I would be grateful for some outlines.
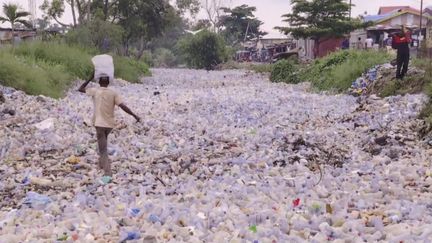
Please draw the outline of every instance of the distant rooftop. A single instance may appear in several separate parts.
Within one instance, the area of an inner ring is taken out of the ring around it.
[[[17,28],[13,30],[17,32],[30,31],[36,31],[36,28],[31,28],[33,29],[28,28],[24,29],[20,28]],[[4,28],[0,27],[0,31],[12,31],[12,29],[10,28]]]
[[[389,18],[390,18],[395,15],[395,17],[398,13],[403,12],[411,12],[411,13],[420,15],[420,11],[416,9],[409,6],[386,6],[384,7],[380,7],[378,14],[379,15],[368,15],[363,17],[364,22],[375,22]]]
[[[394,13],[386,13],[388,14],[376,15],[368,15],[363,17],[363,20],[366,22],[375,22],[385,18],[389,17]]]
[[[384,15],[393,12],[403,10],[401,11],[405,10],[415,12],[420,14],[420,10],[413,8],[409,6],[383,6],[379,8],[378,15]]]

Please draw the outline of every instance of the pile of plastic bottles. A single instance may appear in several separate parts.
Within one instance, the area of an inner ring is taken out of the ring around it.
[[[377,81],[378,74],[378,70],[380,70],[386,68],[392,68],[385,65],[379,65],[370,69],[363,75],[355,80],[352,84],[350,89],[350,93],[357,96],[362,94],[369,88],[371,84]]]
[[[113,177],[104,177],[97,169],[97,147],[95,130],[90,123],[93,108],[90,98],[71,90],[62,100],[29,96],[14,90],[5,91],[6,104],[0,104],[0,110],[7,108],[16,110],[16,115],[1,115],[0,126],[0,146],[0,242],[74,242],[308,242],[343,241],[432,242],[432,153],[430,146],[419,141],[415,133],[422,121],[415,119],[426,99],[422,94],[382,99],[373,96],[357,98],[346,95],[331,96],[307,92],[306,85],[272,84],[264,77],[239,70],[211,72],[191,70],[175,70],[155,69],[152,77],[143,79],[143,84],[128,84],[122,81],[115,82],[113,86],[123,97],[128,106],[143,118],[140,124],[120,111],[116,111],[118,125],[109,137],[109,150],[114,172]]]

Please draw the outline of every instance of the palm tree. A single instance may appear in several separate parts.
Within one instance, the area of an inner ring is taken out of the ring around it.
[[[12,45],[14,42],[14,31],[15,25],[16,23],[20,23],[26,26],[27,27],[32,27],[32,25],[26,20],[22,18],[29,16],[30,14],[29,12],[23,11],[19,11],[19,6],[16,4],[8,3],[4,3],[2,7],[3,7],[3,12],[5,16],[5,17],[0,16],[0,20],[2,23],[7,22],[11,23],[12,37]]]

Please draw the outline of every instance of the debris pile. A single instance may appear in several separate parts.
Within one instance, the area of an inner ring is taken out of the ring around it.
[[[396,80],[395,75],[396,71],[396,67],[389,63],[386,64],[378,65],[370,69],[366,72],[360,77],[355,80],[352,84],[349,90],[349,94],[356,96],[375,94],[380,93],[385,85],[389,83],[400,83],[405,81]],[[413,77],[418,77],[419,80],[421,80],[425,72],[414,67],[410,67],[407,74],[406,79]],[[415,91],[415,87],[408,87]]]
[[[385,64],[383,65],[378,65],[370,69],[366,72],[360,77],[358,78],[353,82],[349,91],[352,95],[358,96],[364,94],[370,89],[374,82],[378,82],[381,78],[383,78],[382,74],[384,70],[391,70],[396,69],[390,64]]]
[[[114,177],[104,177],[97,169],[97,147],[95,129],[91,127],[92,103],[85,95],[70,91],[64,99],[56,100],[45,97],[28,96],[19,91],[1,87],[7,101],[0,105],[0,110],[12,109],[16,114],[0,113],[0,228],[1,242],[47,241],[90,242],[271,242],[321,242],[332,240],[414,242],[432,241],[432,188],[431,147],[417,139],[416,134],[422,123],[415,118],[427,98],[421,95],[400,96],[383,99],[375,97],[330,96],[308,93],[302,85],[272,84],[259,75],[246,74],[242,71],[219,71],[173,70],[155,69],[153,77],[144,79],[143,84],[127,84],[118,80],[114,86],[122,95],[129,106],[144,119],[137,124],[127,115],[117,111],[118,125],[109,138],[109,152],[113,165]]]

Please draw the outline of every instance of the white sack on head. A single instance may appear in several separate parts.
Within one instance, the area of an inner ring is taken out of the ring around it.
[[[94,78],[97,82],[101,77],[109,77],[109,81],[112,82],[114,81],[114,67],[113,60],[112,56],[104,54],[105,55],[99,55],[95,56],[91,59],[95,69]]]

